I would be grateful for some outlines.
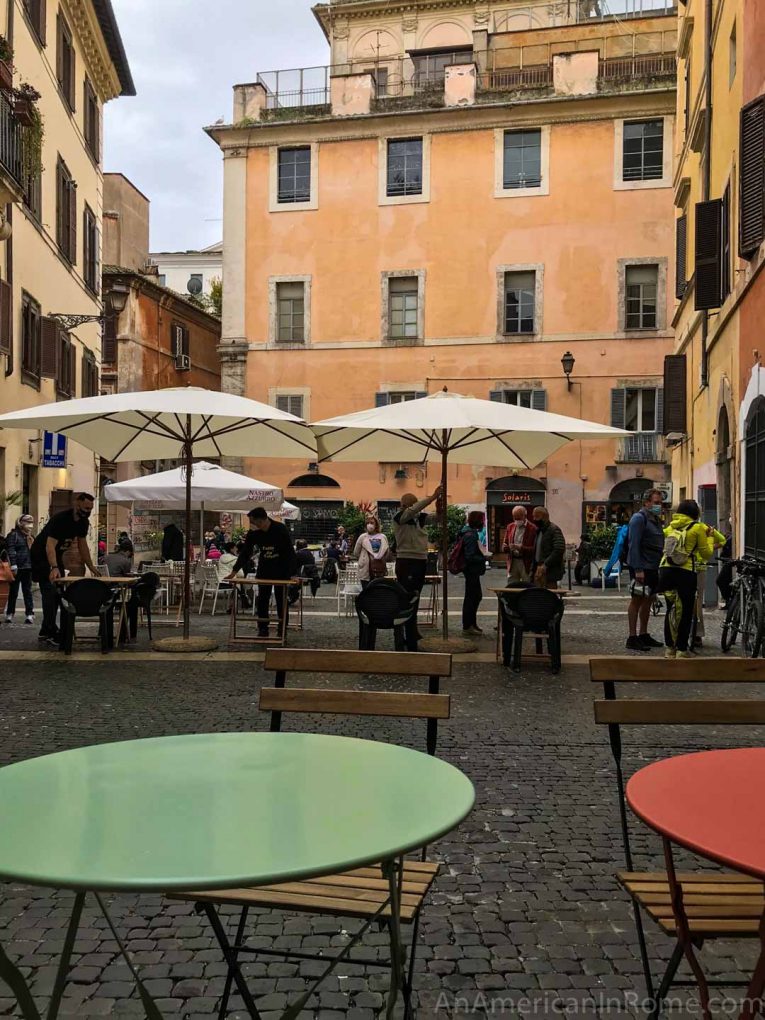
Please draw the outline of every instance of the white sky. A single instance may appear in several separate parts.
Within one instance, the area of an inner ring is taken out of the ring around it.
[[[256,72],[329,63],[328,46],[311,12],[312,0],[112,0],[138,93],[137,97],[116,99],[107,105],[105,116],[105,170],[124,173],[151,201],[151,248],[156,251],[200,248],[221,239],[222,180],[220,150],[201,130],[221,118],[231,122],[234,83],[255,81]]]

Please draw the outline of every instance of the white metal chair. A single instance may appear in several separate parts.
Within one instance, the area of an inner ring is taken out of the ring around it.
[[[199,613],[201,615],[203,608],[205,597],[212,597],[213,601],[211,615],[215,615],[218,596],[222,593],[227,600],[230,597],[234,590],[232,586],[221,580],[216,562],[204,563],[204,579],[201,591]]]
[[[351,616],[355,610],[355,597],[361,592],[362,588],[359,578],[359,569],[357,563],[349,563],[343,571],[339,571],[337,591],[337,616]]]
[[[386,566],[387,577],[395,577],[395,562],[388,562]]]
[[[621,591],[621,580],[622,564],[618,559],[608,575],[605,573],[605,569],[599,570],[601,581],[601,590],[605,593],[607,586],[606,582],[610,579],[616,579],[616,585],[619,592]]]

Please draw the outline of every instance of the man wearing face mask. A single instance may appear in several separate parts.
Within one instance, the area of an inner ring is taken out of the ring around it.
[[[39,584],[42,602],[43,619],[39,637],[57,642],[59,635],[57,620],[59,604],[56,580],[64,576],[63,554],[76,542],[80,558],[93,576],[100,576],[97,568],[93,565],[87,539],[89,528],[89,520],[94,504],[94,496],[83,492],[76,495],[74,508],[58,513],[51,518],[35,539],[31,547],[32,579]]]
[[[629,635],[626,642],[626,649],[638,651],[648,651],[662,645],[648,634],[648,626],[652,604],[658,587],[658,572],[664,546],[664,534],[661,521],[663,494],[660,489],[650,488],[644,495],[642,508],[631,517],[629,524],[627,562],[633,583],[631,587],[632,596],[628,608]]]
[[[534,507],[532,518],[537,530],[532,568],[533,581],[537,586],[554,590],[563,576],[566,547],[565,538],[561,529],[551,521],[547,507]]]
[[[19,517],[15,527],[6,537],[8,557],[15,578],[10,586],[5,614],[5,623],[12,624],[19,590],[22,590],[25,608],[25,622],[30,625],[34,624],[34,607],[32,589],[31,550],[34,519],[28,513]]]

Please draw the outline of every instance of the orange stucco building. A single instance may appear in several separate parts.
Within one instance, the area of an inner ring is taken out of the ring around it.
[[[622,443],[572,444],[523,477],[500,468],[451,468],[450,490],[455,502],[488,509],[494,545],[515,501],[544,502],[573,542],[586,522],[619,519],[646,485],[668,479],[661,429],[663,357],[672,348],[668,309],[674,293],[672,184],[675,20],[671,5],[653,0],[651,17],[605,18],[591,2],[521,5],[489,0],[392,3],[356,0],[313,9],[331,44],[329,67],[259,75],[255,83],[236,87],[233,124],[208,129],[223,150],[225,167],[222,386],[317,420],[444,388],[625,426],[639,433]],[[302,529],[315,538],[328,532],[334,511],[343,500],[376,502],[385,516],[406,490],[426,494],[438,483],[431,466],[388,462],[314,465],[257,459],[255,450],[245,468],[280,485],[303,510]],[[570,352],[575,362],[568,380],[561,359]]]

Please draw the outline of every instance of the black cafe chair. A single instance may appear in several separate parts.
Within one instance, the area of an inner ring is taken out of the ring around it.
[[[377,630],[393,630],[395,650],[406,650],[405,626],[415,612],[420,593],[410,593],[393,578],[380,578],[370,582],[354,600],[359,621],[359,650],[375,650]]]
[[[75,624],[77,619],[93,619],[98,618],[101,649],[105,655],[114,645],[114,608],[120,594],[102,581],[94,578],[86,578],[72,582],[60,593],[61,615],[61,633],[59,647],[67,655],[71,655],[75,633]]]
[[[561,620],[565,606],[561,597],[546,589],[529,588],[519,592],[498,593],[502,617],[502,651],[503,665],[511,667],[514,672],[520,672],[523,634],[528,633],[547,640],[552,672],[557,675],[561,667]]]

